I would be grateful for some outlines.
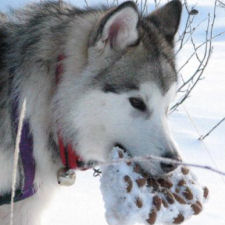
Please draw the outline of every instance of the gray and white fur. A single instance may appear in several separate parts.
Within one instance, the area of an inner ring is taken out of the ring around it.
[[[170,134],[167,122],[167,114],[169,105],[176,91],[177,74],[174,58],[174,37],[179,25],[181,13],[181,4],[179,0],[174,0],[148,15],[142,15],[138,12],[136,4],[130,1],[114,7],[102,7],[98,9],[79,9],[65,3],[60,8],[57,2],[47,2],[29,5],[21,10],[16,10],[10,15],[0,15],[0,196],[11,190],[11,181],[15,136],[12,131],[11,111],[13,98],[19,96],[21,106],[22,99],[27,98],[27,108],[26,117],[29,121],[34,143],[34,155],[36,166],[35,184],[38,188],[38,192],[32,197],[15,204],[14,221],[16,225],[35,225],[40,224],[40,214],[58,186],[56,176],[58,169],[62,167],[58,152],[57,133],[59,129],[66,143],[71,143],[85,161],[93,160],[107,162],[110,151],[114,145],[123,146],[132,156],[156,155],[179,159],[178,151]],[[175,165],[169,165],[153,161],[141,163],[143,169],[155,175],[162,175],[175,169]],[[55,81],[55,72],[57,65],[57,57],[62,54],[66,56],[63,62],[64,71],[58,85]],[[9,225],[9,206],[0,206],[0,225]],[[17,186],[22,178],[18,175]]]

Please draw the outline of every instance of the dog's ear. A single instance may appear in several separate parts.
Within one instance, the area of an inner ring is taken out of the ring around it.
[[[172,44],[180,22],[181,15],[182,9],[182,5],[180,1],[181,0],[174,0],[168,3],[164,6],[156,10],[150,14],[147,18],[150,22],[154,24],[163,34],[166,38],[168,42]]]
[[[92,44],[96,45],[97,47],[102,48],[107,45],[111,48],[117,50],[123,50],[128,46],[134,44],[138,39],[138,33],[137,29],[139,18],[138,10],[134,2],[129,1],[122,4],[116,8],[107,13],[101,20],[96,33]]]

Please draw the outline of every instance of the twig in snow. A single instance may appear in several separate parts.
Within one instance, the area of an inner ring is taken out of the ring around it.
[[[225,121],[225,117],[222,119],[214,126],[204,135],[202,135],[199,139],[199,140],[203,140],[208,136],[220,125]]]

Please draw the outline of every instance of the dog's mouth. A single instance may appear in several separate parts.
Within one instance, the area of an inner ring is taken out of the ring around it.
[[[125,152],[129,153],[130,154],[127,150],[122,144],[118,143],[117,143],[113,146],[119,148]]]
[[[171,173],[174,169],[176,169],[173,164],[164,164],[159,162],[158,164],[153,162],[154,161],[145,160],[141,161],[141,159],[136,161],[135,159],[135,163],[133,160],[135,156],[123,145],[121,143],[117,143],[113,146],[117,148],[126,153],[129,157],[126,161],[129,163],[129,158],[131,159],[130,162],[134,162],[135,164],[139,169],[140,172],[146,176],[155,177],[161,177],[166,176]],[[164,171],[161,168],[163,164],[166,169],[168,170]]]
[[[133,156],[129,150],[123,145],[119,143],[116,143],[114,146],[114,148],[118,148],[124,152],[130,157],[128,158],[132,158]]]
[[[117,143],[113,146],[116,148],[118,148],[127,154],[131,160],[130,163],[132,160],[133,156],[130,151],[128,151],[126,147],[123,147],[125,146],[119,143]],[[150,175],[149,171],[145,170],[138,161],[135,161],[136,167],[137,169],[138,167],[139,172],[140,172],[145,175],[147,176],[147,173],[149,177],[149,173]],[[126,163],[129,163],[129,159],[125,160],[128,162]]]

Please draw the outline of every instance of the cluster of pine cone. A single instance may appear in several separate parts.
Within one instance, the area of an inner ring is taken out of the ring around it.
[[[179,224],[194,215],[198,215],[203,210],[203,204],[207,200],[209,192],[207,187],[202,187],[197,181],[197,180],[191,171],[186,167],[179,166],[178,168],[169,175],[165,177],[153,177],[149,174],[145,173],[138,164],[124,161],[124,162],[103,168],[102,187],[103,197],[105,200],[107,221],[110,225],[125,224],[131,224],[137,222],[145,224],[154,224],[158,223],[163,224]],[[121,149],[116,148],[112,157],[113,160],[122,159],[129,159],[128,154]],[[135,222],[135,214],[137,219]],[[133,219],[129,219],[130,216]]]

